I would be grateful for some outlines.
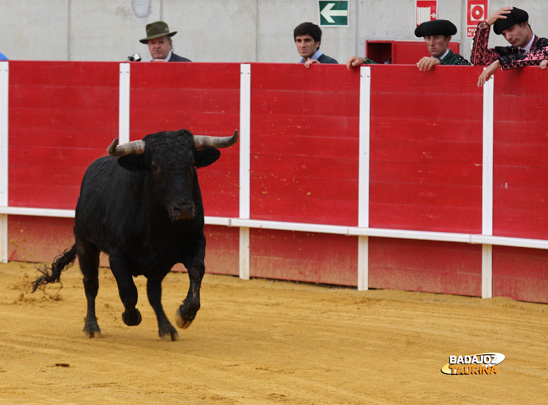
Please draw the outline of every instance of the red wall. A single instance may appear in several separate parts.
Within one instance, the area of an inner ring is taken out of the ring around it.
[[[74,219],[68,218],[54,218],[10,215],[8,222],[9,246],[8,261],[42,262],[51,263],[55,257],[66,249],[71,247],[74,243],[73,231]]]
[[[482,152],[483,90],[475,86],[482,67],[437,67],[431,72],[420,72],[413,66],[372,66],[371,71],[370,179],[369,223],[372,228],[478,234],[482,233]],[[357,227],[359,204],[359,69],[349,72],[343,65],[305,67],[295,64],[251,64],[251,219]],[[105,154],[105,148],[118,134],[119,63],[76,62],[11,62],[9,66],[9,206],[74,209],[83,172],[92,160]],[[493,230],[495,235],[548,240],[548,144],[546,116],[548,75],[536,67],[497,73],[495,80],[494,167],[494,201]],[[151,132],[188,128],[194,133],[227,136],[240,126],[240,64],[159,64],[131,63],[130,136],[136,140]],[[481,246],[458,243],[369,238],[369,286],[376,288],[393,288],[481,296]],[[251,229],[251,276],[356,286],[358,237],[313,233]],[[493,247],[493,295],[506,295],[519,299],[548,302],[547,255],[545,250]],[[9,260],[50,261],[71,243],[72,219],[9,216]],[[239,147],[224,149],[220,161],[199,171],[206,216],[237,218],[239,211]],[[208,243],[206,262],[209,272],[238,275],[239,228],[207,226]]]
[[[493,296],[506,296],[525,301],[548,303],[548,250],[526,249],[511,247],[493,246]]]
[[[513,236],[523,238],[548,239],[548,92],[548,78],[545,71],[535,68],[528,68],[525,72],[520,70],[506,72],[502,75],[498,75],[495,81],[494,142],[494,207],[493,234],[501,236]]]
[[[196,135],[230,136],[239,126],[240,64],[215,64],[195,63],[182,65],[174,63],[162,64],[131,63],[130,139],[140,139],[149,133],[167,130],[187,129]],[[237,217],[239,212],[239,150],[236,146],[222,150],[222,157],[213,165],[200,169],[199,174],[204,203],[207,211],[206,216]]]
[[[8,260],[51,264],[57,256],[74,244],[74,237],[73,233],[74,219],[68,218],[57,218],[10,215],[8,223],[9,244],[8,253]],[[238,228],[232,228],[217,226],[206,226],[204,231],[206,236],[207,244],[205,263],[208,273],[232,275],[238,275],[239,270],[238,266],[239,232]],[[109,266],[108,257],[102,254],[100,261],[102,266]],[[178,265],[175,270],[185,270],[182,265]]]
[[[354,286],[357,285],[357,238],[340,235],[334,235],[306,232],[293,232],[258,229],[250,229],[250,272],[251,277],[256,277],[303,281],[307,282]]]
[[[369,284],[371,288],[382,288],[430,292],[441,292],[451,294],[475,296],[481,296],[481,275],[482,249],[481,245],[473,245],[444,242],[382,238],[369,238]]]
[[[430,56],[424,40],[412,41],[377,40],[366,40],[366,44],[365,55],[377,63],[384,64],[390,59],[389,63],[396,64],[415,64],[423,57]],[[449,43],[449,48],[455,53],[460,54],[460,43],[453,41]]]
[[[251,78],[251,189],[251,215],[253,219],[324,224],[356,225],[358,208],[358,162],[359,75],[349,73],[340,66],[333,65],[312,69],[306,69],[299,65],[253,64]]]
[[[82,177],[88,165],[95,159],[105,154],[106,147],[118,134],[119,63],[59,62],[50,63],[9,61],[9,206],[74,209]]]
[[[432,74],[421,72],[415,67],[386,66],[372,71],[370,194],[370,227],[383,228],[469,233],[481,233],[482,183],[482,91],[474,86],[463,86],[464,82],[472,83],[477,77],[477,69],[453,67],[445,74]]]

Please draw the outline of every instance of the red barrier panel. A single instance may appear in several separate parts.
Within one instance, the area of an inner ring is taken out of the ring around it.
[[[13,215],[9,217],[8,226],[8,231],[10,235],[9,242],[9,252],[8,257],[10,261],[42,262],[50,264],[55,257],[74,244],[74,236],[73,231],[74,223],[74,219],[68,218],[57,218],[22,216]]]
[[[256,229],[250,229],[250,246],[251,276],[269,278],[341,285],[355,286],[357,282],[357,238],[340,235],[334,235],[304,232],[292,232]]]
[[[533,302],[541,302],[548,303],[548,250],[515,248],[516,247],[493,246],[493,296],[506,296],[514,299]]]
[[[494,206],[493,231],[495,235],[528,238],[548,239],[548,113],[548,73],[535,67],[497,73],[495,80],[494,129]]]
[[[475,86],[480,70],[468,67],[436,68],[436,72],[421,72],[414,66],[376,66],[372,65],[371,104],[370,223],[370,227],[383,228],[472,233],[481,233],[482,210],[482,91]]]
[[[481,296],[481,277],[482,247],[478,245],[473,245],[431,241],[409,240],[382,238],[369,238],[369,286],[373,288],[381,288],[453,294],[475,296]]]
[[[240,64],[184,63],[131,63],[130,68],[131,74],[130,125],[131,139],[140,139],[149,133],[167,130],[187,129],[196,134],[219,136],[230,136],[239,126],[240,81]],[[211,216],[237,217],[239,213],[239,144],[223,150],[221,158],[211,166],[199,170],[200,185],[203,197],[205,214]]]
[[[73,231],[74,219],[10,215],[9,220],[9,232],[8,260],[15,261],[35,262],[51,264],[55,257],[74,244],[74,236]],[[208,273],[232,275],[238,275],[238,237],[239,229],[217,226],[206,226],[204,231],[207,241],[205,264]],[[100,265],[105,267],[109,266],[108,255],[101,254]],[[184,265],[176,265],[175,270],[185,270]]]
[[[208,273],[231,275],[237,276],[239,273],[239,229],[235,228],[219,226],[212,226],[206,225],[204,232],[206,239],[206,249],[205,266]]]
[[[10,206],[69,209],[75,209],[81,180],[86,167],[95,159],[105,154],[106,147],[118,134],[119,63],[67,62],[10,62],[9,93],[9,202]]]
[[[264,220],[357,226],[358,200],[358,157],[359,143],[358,134],[359,112],[359,74],[353,74],[340,65],[316,66],[306,69],[301,65],[271,64],[253,64],[251,80],[251,218]]]

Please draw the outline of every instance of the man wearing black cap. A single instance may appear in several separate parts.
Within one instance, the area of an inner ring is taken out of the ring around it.
[[[147,37],[140,40],[141,43],[148,45],[149,50],[154,62],[190,62],[190,60],[173,53],[172,48],[172,41],[171,37],[175,35],[177,31],[170,32],[168,25],[162,21],[157,21],[147,25],[146,28]]]
[[[422,23],[416,29],[414,34],[418,37],[424,37],[426,45],[431,57],[424,57],[417,62],[417,67],[422,71],[429,71],[436,65],[470,65],[470,62],[460,55],[454,53],[448,48],[451,36],[457,33],[457,29],[454,24],[447,20],[433,20]]]
[[[474,65],[489,65],[479,76],[477,85],[481,88],[500,67],[504,70],[533,65],[540,65],[543,60],[548,58],[548,39],[538,37],[534,35],[528,22],[528,12],[515,7],[503,7],[491,15],[486,21],[479,23],[475,33],[471,59]],[[487,45],[489,37],[490,26],[493,26],[494,34],[501,35],[512,45],[507,47],[497,47],[488,49]]]

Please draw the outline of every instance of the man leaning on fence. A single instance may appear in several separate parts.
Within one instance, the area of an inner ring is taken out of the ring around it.
[[[451,22],[447,20],[432,20],[420,24],[415,30],[415,36],[424,38],[430,57],[425,56],[417,62],[417,67],[422,71],[428,71],[437,65],[470,65],[470,62],[460,55],[452,52],[449,48],[451,37],[457,33],[457,27]]]
[[[478,79],[478,87],[483,86],[495,72],[501,69],[505,70],[534,65],[540,65],[543,60],[548,58],[548,39],[534,35],[528,21],[529,17],[527,12],[515,7],[503,7],[488,17],[486,21],[479,23],[475,33],[471,59],[474,65],[483,65],[488,66],[481,74]],[[489,35],[491,25],[496,35],[502,35],[511,46],[503,47],[488,48]]]
[[[323,64],[338,64],[337,60],[324,54],[320,49],[322,35],[322,31],[320,27],[310,22],[305,22],[298,25],[294,30],[294,39],[298,53],[302,57],[299,63],[303,63],[306,68],[310,68],[311,65],[316,63]]]

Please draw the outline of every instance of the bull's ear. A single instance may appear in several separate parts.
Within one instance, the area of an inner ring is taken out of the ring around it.
[[[130,154],[125,156],[118,158],[118,164],[122,167],[128,170],[133,171],[139,171],[145,169],[144,159],[143,155],[139,154]]]
[[[207,149],[197,150],[195,156],[196,167],[201,168],[199,167],[204,167],[210,165],[216,161],[220,156],[221,152],[217,149],[213,148],[209,148]]]

